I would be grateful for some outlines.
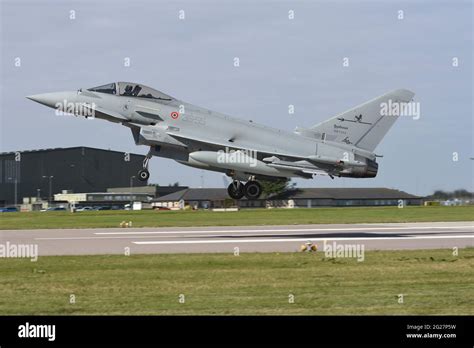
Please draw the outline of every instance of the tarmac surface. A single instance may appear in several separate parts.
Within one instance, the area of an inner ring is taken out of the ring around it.
[[[150,228],[119,228],[24,230],[0,230],[0,244],[37,244],[39,256],[55,255],[122,254],[128,251],[132,254],[155,253],[233,253],[238,246],[240,252],[291,252],[298,251],[303,243],[310,242],[318,245],[319,250],[322,250],[324,243],[351,244],[363,245],[366,250],[411,249],[457,248],[474,247],[474,221],[462,222],[393,223],[361,224],[301,225],[273,226],[241,226]]]

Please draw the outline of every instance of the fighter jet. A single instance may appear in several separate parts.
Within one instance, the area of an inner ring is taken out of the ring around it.
[[[410,103],[415,93],[404,89],[394,90],[308,128],[296,128],[294,132],[282,130],[236,118],[188,103],[141,84],[126,82],[116,82],[97,87],[70,91],[32,95],[27,98],[62,112],[79,116],[98,118],[130,128],[135,144],[148,146],[149,150],[137,177],[144,182],[149,179],[148,163],[152,156],[168,158],[192,167],[224,173],[233,179],[228,187],[228,195],[234,199],[258,199],[262,192],[261,180],[273,180],[296,177],[310,179],[317,175],[326,175],[332,177],[374,178],[378,171],[375,149],[399,116],[381,113],[382,106],[387,104]]]

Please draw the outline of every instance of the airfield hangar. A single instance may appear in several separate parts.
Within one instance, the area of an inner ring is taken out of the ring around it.
[[[142,163],[145,156],[141,155],[81,146],[82,147],[58,148],[0,153],[0,206],[17,203],[21,205],[23,197],[35,197],[46,200],[56,193],[64,191],[85,193],[92,192],[106,192],[109,187],[129,187],[131,179],[134,186],[146,186],[148,182],[143,182],[133,178],[142,167]]]

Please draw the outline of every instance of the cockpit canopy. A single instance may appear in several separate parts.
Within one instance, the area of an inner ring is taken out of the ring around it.
[[[140,84],[125,82],[118,82],[116,83],[112,83],[96,87],[90,88],[87,90],[94,92],[111,94],[116,95],[142,98],[171,101],[174,98],[161,92],[146,86]]]

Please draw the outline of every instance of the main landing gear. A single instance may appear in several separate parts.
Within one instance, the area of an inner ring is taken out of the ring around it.
[[[231,198],[236,199],[240,199],[244,197],[244,196],[248,199],[258,199],[262,192],[262,186],[258,182],[254,180],[250,180],[245,184],[235,179],[228,187],[228,193]]]
[[[148,163],[152,156],[149,151],[149,153],[146,156],[143,162],[143,169],[139,170],[138,175],[138,179],[141,181],[146,181],[149,179],[150,175],[149,171],[148,170]]]

